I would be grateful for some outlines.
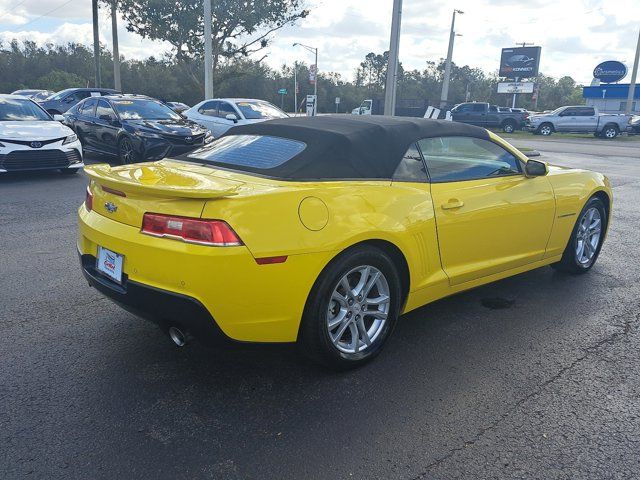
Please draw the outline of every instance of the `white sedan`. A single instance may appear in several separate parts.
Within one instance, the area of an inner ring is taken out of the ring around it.
[[[283,118],[288,116],[286,113],[270,103],[262,100],[252,99],[222,98],[218,99],[205,100],[199,103],[182,113],[185,117],[209,129],[216,138],[223,135],[227,130],[235,125],[254,123],[279,118]]]
[[[68,127],[53,118],[41,107],[30,99],[15,95],[0,95],[0,173],[19,171],[48,170],[59,170],[64,173],[75,173],[84,166],[82,148],[76,134]]]

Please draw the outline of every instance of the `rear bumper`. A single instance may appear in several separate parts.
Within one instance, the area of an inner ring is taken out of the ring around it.
[[[225,345],[234,342],[224,334],[206,308],[195,298],[142,284],[131,280],[125,277],[122,285],[117,284],[101,274],[95,269],[96,259],[93,255],[79,254],[83,274],[90,285],[128,311],[154,323],[166,330],[171,326],[176,326],[192,335],[199,341],[208,345]]]
[[[127,309],[162,324],[182,324],[209,338],[218,328],[224,336],[239,342],[282,343],[295,341],[307,297],[320,272],[333,256],[334,252],[291,255],[283,264],[259,265],[247,247],[209,247],[141,234],[139,228],[121,223],[92,211],[87,211],[84,205],[79,210],[79,226],[78,249],[82,259],[84,272],[94,286]],[[123,286],[113,283],[94,270],[98,245],[124,256],[123,269]]]

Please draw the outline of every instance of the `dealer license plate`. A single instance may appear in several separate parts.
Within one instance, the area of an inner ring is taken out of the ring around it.
[[[119,284],[122,283],[122,269],[124,256],[109,250],[98,245],[98,253],[96,265],[97,270]]]

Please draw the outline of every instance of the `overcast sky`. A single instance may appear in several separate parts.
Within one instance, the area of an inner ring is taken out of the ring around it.
[[[542,47],[541,72],[557,77],[569,74],[580,83],[591,82],[593,68],[601,61],[611,59],[623,61],[631,69],[640,23],[640,0],[458,0],[452,1],[404,0],[400,54],[400,59],[406,69],[423,69],[427,60],[436,61],[445,56],[453,7],[464,11],[464,15],[457,16],[456,31],[463,36],[455,38],[454,62],[482,68],[489,72],[497,70],[501,48],[512,46],[517,42],[534,42]],[[370,50],[379,53],[388,49],[392,0],[307,0],[311,15],[293,27],[287,27],[274,35],[266,60],[273,68],[297,60],[311,62],[311,53],[291,46],[296,41],[319,47],[319,70],[338,72],[350,81],[360,61]],[[6,42],[13,38],[34,40],[40,43],[92,42],[91,5],[90,0],[0,0],[0,41]],[[121,20],[119,28],[121,54],[128,58],[142,58],[167,51],[169,47],[162,43],[145,41],[127,32]],[[101,42],[111,45],[110,21],[107,9],[102,9],[100,18]]]

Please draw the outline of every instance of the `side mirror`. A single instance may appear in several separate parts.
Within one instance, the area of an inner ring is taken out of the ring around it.
[[[236,114],[227,114],[225,118],[228,120],[232,121],[235,123],[239,122],[238,121],[238,118]]]
[[[538,160],[529,159],[525,166],[525,172],[526,176],[531,178],[535,177],[544,176],[548,173],[547,169],[547,165],[543,162],[537,161]]]
[[[64,122],[65,119],[63,115],[58,114],[54,114],[56,115],[53,115],[53,119],[56,121],[60,122]]]

